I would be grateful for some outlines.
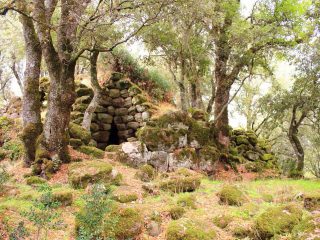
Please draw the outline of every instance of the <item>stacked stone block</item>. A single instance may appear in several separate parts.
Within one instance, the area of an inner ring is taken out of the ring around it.
[[[143,126],[150,118],[153,105],[148,102],[147,97],[139,87],[134,84],[128,79],[123,77],[123,75],[119,73],[114,73],[108,82],[105,84],[104,89],[105,93],[101,99],[92,119],[91,130],[92,137],[97,143],[98,148],[103,149],[109,145],[111,132],[116,133],[119,143],[130,141],[135,141],[135,134],[138,129]],[[93,97],[93,90],[82,84],[76,89],[77,99],[73,109],[72,116],[73,121],[79,124],[82,122],[85,111]]]

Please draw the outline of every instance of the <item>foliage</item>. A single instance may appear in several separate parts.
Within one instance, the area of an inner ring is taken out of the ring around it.
[[[24,151],[23,148],[22,142],[18,140],[11,140],[4,143],[3,148],[5,150],[7,150],[7,156],[12,160],[17,160],[22,156]]]
[[[102,224],[103,218],[106,213],[110,211],[112,203],[106,190],[104,186],[97,184],[93,186],[91,193],[83,197],[85,204],[83,208],[76,214],[76,222],[77,240],[82,240],[99,239],[102,233],[103,229]]]
[[[35,226],[36,230],[36,240],[41,239],[48,239],[48,231],[52,229],[60,229],[64,227],[63,221],[60,220],[61,213],[57,212],[56,208],[60,206],[59,202],[54,201],[52,192],[52,188],[48,185],[39,185],[38,190],[41,194],[40,198],[34,201],[32,206],[29,210],[22,213],[22,216],[26,217],[28,221],[29,221]]]
[[[8,182],[8,181],[10,177],[9,173],[7,172],[5,168],[1,167],[0,168],[0,193],[4,190],[3,188],[5,183]]]

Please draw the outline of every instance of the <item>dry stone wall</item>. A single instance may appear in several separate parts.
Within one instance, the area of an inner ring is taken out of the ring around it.
[[[136,141],[135,134],[138,129],[146,124],[150,119],[152,110],[155,108],[153,104],[148,101],[148,96],[136,85],[132,83],[129,79],[124,77],[121,73],[113,73],[109,81],[105,84],[104,89],[105,94],[103,96],[100,100],[92,119],[91,130],[92,139],[96,141],[96,146],[101,149],[105,149],[107,145],[118,144],[129,141]],[[74,105],[72,116],[73,123],[81,124],[85,111],[93,97],[93,90],[84,85],[80,84],[76,91],[77,95],[77,99]]]

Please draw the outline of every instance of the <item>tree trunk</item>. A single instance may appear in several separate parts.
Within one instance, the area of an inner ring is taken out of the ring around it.
[[[214,105],[214,111],[215,125],[218,131],[217,134],[217,141],[225,147],[228,148],[230,142],[229,137],[229,127],[228,108],[231,86],[227,85],[226,83],[226,79],[220,78],[217,75],[217,80],[216,84],[217,84],[215,100]]]
[[[214,99],[215,101],[216,90],[216,86],[214,76],[214,74],[211,79],[211,95],[210,99],[208,103],[207,110],[206,110],[208,114],[211,114],[213,109]]]
[[[91,122],[92,120],[92,116],[95,111],[95,110],[99,103],[99,101],[102,95],[102,89],[99,84],[97,74],[97,62],[99,54],[99,51],[95,51],[91,54],[90,59],[90,65],[91,83],[94,93],[93,99],[91,101],[85,112],[82,124],[82,127],[89,131],[90,131]]]
[[[40,42],[36,34],[33,23],[31,18],[25,16],[21,16],[21,22],[23,26],[23,31],[25,43],[26,57],[26,66],[24,84],[23,99],[22,106],[23,130],[22,139],[25,151],[24,161],[27,166],[30,166],[35,159],[36,146],[37,138],[42,133],[41,113],[40,109],[41,105],[40,99],[39,84],[41,61],[42,52],[41,49]]]
[[[201,87],[200,89],[201,84],[200,79],[199,77],[196,77],[194,81],[190,82],[191,100],[191,107],[194,108],[200,109],[204,109],[204,105],[202,100]]]
[[[68,145],[68,130],[70,119],[70,115],[75,98],[75,86],[74,82],[75,62],[71,62],[71,63],[64,65],[63,64],[55,69],[49,67],[50,79],[50,87],[48,99],[48,108],[46,117],[46,121],[44,127],[44,135],[43,144],[46,149],[50,154],[52,160],[55,155],[62,162],[68,162],[69,160],[67,145]]]
[[[294,172],[295,177],[303,177],[304,163],[304,150],[298,136],[298,130],[302,122],[305,118],[306,114],[303,112],[299,120],[296,119],[297,110],[300,103],[295,105],[294,104],[292,111],[292,116],[289,128],[288,135],[289,140],[294,150],[295,154],[297,158],[297,164],[295,174]]]
[[[180,97],[181,107],[182,111],[187,111],[187,101],[186,96],[185,79],[185,60],[183,59],[181,59],[181,63],[180,66],[181,70],[180,77],[179,85]]]

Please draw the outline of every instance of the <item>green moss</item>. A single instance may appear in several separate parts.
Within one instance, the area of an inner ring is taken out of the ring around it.
[[[228,185],[224,185],[218,194],[220,202],[220,203],[225,204],[237,206],[241,206],[244,203],[245,199],[244,195],[236,186]]]
[[[53,202],[58,202],[63,206],[71,206],[73,201],[73,195],[72,191],[68,190],[60,190],[58,191],[53,191],[52,198]]]
[[[69,144],[75,149],[76,149],[83,145],[83,142],[79,139],[70,138],[69,140]]]
[[[237,145],[242,145],[240,144],[249,145],[249,141],[246,135],[238,135],[240,136],[236,136],[236,141]]]
[[[274,155],[272,154],[264,154],[261,156],[261,160],[266,161],[270,161],[274,159]]]
[[[153,180],[156,176],[156,170],[150,165],[146,164],[142,166],[141,166],[136,174],[136,175],[141,181],[148,182]]]
[[[70,164],[69,169],[68,178],[71,185],[75,188],[86,188],[89,183],[91,184],[96,183],[111,183],[113,182],[113,178],[111,174],[112,170],[112,166],[109,164],[101,161],[93,160],[91,161],[86,161],[74,163]]]
[[[271,207],[263,213],[259,215],[255,221],[255,227],[259,237],[263,239],[269,239],[277,234],[281,234],[290,233],[295,226],[298,225],[302,218],[303,213],[301,209],[294,205],[284,205],[286,206],[275,207]]]
[[[138,195],[134,193],[130,194],[122,194],[113,196],[113,200],[114,200],[121,203],[127,203],[136,201],[138,199]]]
[[[176,131],[172,129],[166,129],[162,128],[146,126],[138,130],[137,135],[139,139],[139,140],[146,144],[147,148],[153,151],[169,149],[178,147],[179,141],[179,137],[185,135],[187,131],[183,130]]]
[[[120,145],[110,145],[105,148],[105,152],[117,152],[121,150],[122,149]]]
[[[213,223],[220,228],[224,229],[225,228],[233,221],[234,217],[230,215],[223,214],[221,215],[215,216],[213,219]]]
[[[90,146],[86,146],[82,145],[84,146],[79,147],[78,151],[79,151],[86,154],[91,156],[95,158],[103,158],[105,153],[104,151],[95,147]]]
[[[186,207],[194,209],[196,209],[196,197],[194,195],[188,194],[183,194],[179,196],[177,201],[177,205],[181,206],[182,207]]]
[[[310,216],[306,216],[308,217],[304,217],[298,224],[294,226],[292,230],[292,234],[294,239],[307,240],[313,234],[315,234],[318,226],[317,220]]]
[[[169,210],[170,217],[174,220],[178,220],[179,219],[184,215],[186,211],[184,207],[176,205],[172,206],[171,206]]]
[[[174,221],[170,222],[168,226],[166,236],[167,234],[167,240],[200,240],[198,239],[205,240],[211,240],[216,238],[216,233],[212,230],[207,230],[202,226],[200,224],[196,224],[195,222],[188,219],[181,219]]]
[[[32,177],[28,177],[26,180],[26,184],[29,185],[38,185],[43,184],[47,182],[45,179],[35,176],[30,176]]]
[[[187,111],[191,114],[192,118],[196,120],[207,121],[209,120],[209,114],[201,109],[191,108]]]
[[[219,160],[221,152],[214,146],[209,146],[205,145],[207,146],[202,146],[204,147],[200,149],[199,153],[199,157],[204,160],[207,161],[214,163],[215,162]]]
[[[264,193],[266,194],[262,194],[262,199],[266,202],[270,203],[274,201],[274,198],[272,194],[270,194]]]
[[[89,143],[91,139],[91,135],[90,131],[88,131],[80,126],[74,123],[70,123],[69,126],[69,133],[71,138],[78,139],[82,139],[80,140],[84,142],[83,143],[87,144]]]
[[[119,209],[115,208],[115,209],[106,215],[103,222],[103,233],[102,235],[103,239],[135,239],[142,232],[143,224],[143,219],[139,211],[135,209],[131,208]]]
[[[197,163],[199,162],[199,158],[198,157],[195,149],[194,148],[184,147],[186,148],[179,149],[174,152],[175,157],[178,161],[183,162],[191,160],[193,163]]]

